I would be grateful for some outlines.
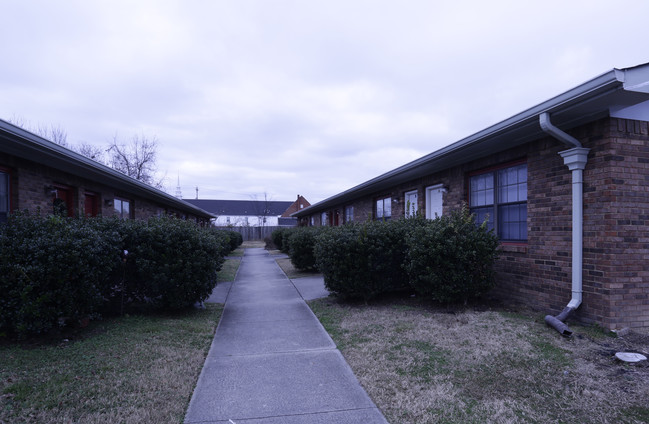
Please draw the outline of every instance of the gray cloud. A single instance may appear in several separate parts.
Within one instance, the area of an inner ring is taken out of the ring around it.
[[[619,1],[613,10],[607,1],[488,2],[370,1],[170,1],[53,1],[4,2],[0,52],[0,118],[19,116],[33,123],[56,123],[68,131],[68,142],[104,144],[117,135],[125,140],[137,133],[158,137],[160,170],[167,173],[168,189],[173,194],[179,174],[184,196],[193,197],[197,185],[203,198],[249,199],[267,194],[277,200],[291,200],[299,192],[313,202],[335,194],[504,119],[614,67],[626,67],[648,61],[645,42],[649,37],[649,28],[644,21],[649,11],[649,4],[639,0]]]

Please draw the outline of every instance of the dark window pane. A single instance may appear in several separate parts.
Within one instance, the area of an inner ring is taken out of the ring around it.
[[[473,215],[474,213],[476,225],[481,225],[488,216],[488,222],[487,226],[491,231],[494,227],[494,220],[493,207],[484,207],[480,208],[473,208],[469,210]]]
[[[527,211],[526,204],[518,204],[514,205],[507,205],[499,206],[498,212],[499,218],[499,233],[501,239],[506,240],[525,240],[527,237]]]

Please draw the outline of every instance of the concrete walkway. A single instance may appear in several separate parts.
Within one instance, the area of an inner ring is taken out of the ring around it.
[[[221,320],[185,417],[185,423],[284,424],[312,423],[316,424],[339,423],[371,424],[387,422],[360,385],[335,345],[294,286],[264,249],[246,249],[235,281],[229,291]]]

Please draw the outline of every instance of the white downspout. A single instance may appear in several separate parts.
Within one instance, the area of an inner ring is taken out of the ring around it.
[[[539,117],[541,127],[543,131],[573,148],[558,153],[564,160],[564,164],[567,165],[572,174],[572,298],[562,313],[558,317],[546,316],[546,322],[565,335],[573,334],[563,322],[571,312],[578,308],[582,302],[583,284],[583,171],[587,162],[587,156],[590,149],[582,147],[581,143],[575,138],[551,124],[548,113],[542,113]]]

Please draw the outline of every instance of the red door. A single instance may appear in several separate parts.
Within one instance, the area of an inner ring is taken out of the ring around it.
[[[85,195],[84,208],[84,212],[86,217],[94,217],[98,215],[98,197],[96,194],[87,192]]]
[[[70,189],[58,186],[54,188],[53,193],[53,213],[56,215],[71,217],[74,216],[73,202],[73,198],[72,193]]]

